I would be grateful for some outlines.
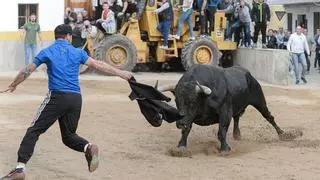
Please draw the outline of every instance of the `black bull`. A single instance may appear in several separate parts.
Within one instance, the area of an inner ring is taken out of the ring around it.
[[[261,87],[257,80],[251,75],[249,71],[241,67],[234,66],[234,67],[224,69],[207,65],[196,65],[184,74],[176,85],[169,85],[157,88],[160,91],[170,91],[174,93],[175,97],[176,105],[183,118],[177,121],[176,122],[177,128],[182,129],[182,136],[177,147],[186,148],[187,146],[187,139],[193,124],[194,123],[201,126],[208,126],[219,122],[218,138],[221,143],[220,151],[229,151],[230,147],[226,141],[227,132],[232,118],[234,119],[234,123],[233,136],[236,140],[240,140],[239,118],[244,112],[247,106],[251,105],[259,111],[262,115],[275,129],[280,138],[286,140],[285,138],[293,138],[295,137],[290,137],[277,125],[266,104],[266,101]]]

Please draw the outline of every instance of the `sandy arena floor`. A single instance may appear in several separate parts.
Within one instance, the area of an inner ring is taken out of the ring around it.
[[[221,156],[218,152],[219,142],[216,135],[218,130],[217,125],[206,127],[193,126],[189,139],[189,149],[192,154],[192,158],[180,158],[168,156],[168,150],[176,145],[180,137],[180,130],[176,129],[175,124],[164,123],[160,128],[152,128],[140,113],[136,102],[131,102],[128,97],[130,90],[127,83],[117,78],[112,78],[108,80],[82,80],[83,101],[82,116],[79,124],[78,133],[91,141],[100,145],[101,155],[100,167],[96,172],[89,174],[84,154],[75,152],[64,146],[61,139],[58,123],[54,124],[46,133],[41,136],[37,144],[34,155],[27,166],[27,180],[57,179],[62,180],[101,180],[110,179],[121,180],[125,179],[136,180],[165,180],[169,179],[202,180],[255,180],[259,179],[272,180],[303,180],[320,179],[320,130],[319,116],[320,104],[320,90],[289,89],[265,86],[263,87],[270,110],[276,118],[276,122],[285,130],[296,129],[301,129],[305,135],[293,141],[285,142],[279,141],[274,130],[255,109],[249,107],[240,121],[240,127],[242,134],[242,141],[235,141],[232,137],[232,123],[228,135],[228,141],[232,149],[229,156]],[[47,91],[47,82],[43,79],[32,78],[21,85],[14,94],[0,94],[0,175],[3,175],[16,165],[16,152],[26,129],[30,124],[36,111]],[[13,78],[0,78],[0,88],[5,88]],[[139,77],[146,83],[153,84],[154,80],[148,74]],[[168,77],[160,83],[173,82],[178,76]]]

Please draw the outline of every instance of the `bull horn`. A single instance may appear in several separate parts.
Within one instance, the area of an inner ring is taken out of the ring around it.
[[[158,89],[158,80],[157,80],[155,85],[154,88],[157,89]]]
[[[201,84],[197,81],[196,80],[197,84],[195,87],[195,88],[196,93],[204,93],[204,94],[209,96],[210,94],[211,96],[212,90],[208,87],[203,85],[199,85]]]
[[[174,90],[176,86],[176,84],[170,84],[168,85],[162,86],[156,89],[159,91],[162,92],[170,91],[174,91]]]

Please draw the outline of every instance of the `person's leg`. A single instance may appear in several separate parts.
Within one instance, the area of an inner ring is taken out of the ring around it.
[[[317,51],[316,58],[317,56],[318,68],[320,68],[320,53],[318,52]]]
[[[186,20],[188,25],[190,34],[190,38],[192,38],[194,36],[193,33],[192,17],[192,13],[193,9],[189,9],[187,12],[187,16]]]
[[[317,66],[317,56],[318,54],[316,50],[315,54],[314,63],[314,68],[318,67]]]
[[[296,80],[296,84],[298,84],[300,79],[299,76],[299,71],[298,58],[298,54],[293,53],[292,56],[292,58],[294,69]]]
[[[246,22],[248,23],[244,23],[245,37],[246,41],[245,45],[248,47],[252,46],[251,45],[251,39],[250,26],[250,22]]]
[[[238,21],[236,22],[235,23],[231,25],[231,29],[229,34],[228,36],[231,40],[232,38],[232,34],[236,32],[236,31],[239,26],[239,22]]]
[[[209,13],[210,17],[209,22],[210,20],[210,28],[209,33],[211,36],[211,32],[214,31],[214,27],[215,19],[216,8],[209,8]]]
[[[81,113],[82,99],[81,95],[80,94],[70,93],[66,93],[62,95],[65,97],[63,98],[68,100],[67,102],[68,106],[68,110],[63,116],[59,117],[59,124],[63,143],[68,147],[76,151],[85,153],[87,161],[88,161],[88,167],[90,172],[94,171],[98,166],[99,164],[98,153],[98,149],[97,145],[91,144],[85,139],[81,137],[76,133]]]
[[[205,24],[206,18],[205,14],[203,15],[202,16],[200,11],[200,17],[199,15],[200,19],[200,33],[201,35],[205,34]]]
[[[29,160],[34,152],[34,148],[38,139],[40,135],[46,131],[58,118],[62,113],[63,103],[59,102],[62,99],[56,94],[48,93],[47,97],[45,98],[40,107],[31,125],[27,130],[27,131],[20,145],[20,147],[18,151],[18,162],[26,164]]]
[[[31,49],[29,44],[24,44],[25,50],[25,65],[28,65],[30,63],[30,59],[29,61],[30,57]]]
[[[168,46],[168,41],[169,33],[171,25],[171,21],[168,21],[164,22],[163,34],[164,36],[164,46]]]
[[[181,35],[182,28],[183,24],[183,22],[187,19],[188,15],[187,13],[188,11],[184,12],[182,12],[181,17],[179,19],[178,24],[177,31],[176,35],[180,37]]]
[[[211,35],[212,30],[214,21],[213,12],[213,8],[211,8],[209,7],[207,11],[208,11],[208,19],[209,25],[208,34]]]
[[[267,24],[263,23],[261,23],[261,28],[262,40],[262,44],[266,44],[266,34]]]
[[[254,34],[253,41],[256,45],[258,38],[259,32],[260,30],[259,25],[257,22],[254,27]]]
[[[307,65],[306,73],[309,73],[310,69],[310,60],[307,52],[303,53],[305,54],[305,57]]]
[[[32,44],[31,47],[31,53],[32,51],[31,59],[32,57],[31,62],[32,63],[36,55],[37,48],[37,44]]]
[[[299,62],[301,63],[302,67],[301,79],[305,82],[303,83],[307,83],[307,82],[305,78],[305,76],[307,69],[307,65],[306,58],[304,53],[300,53],[298,57],[299,57]]]

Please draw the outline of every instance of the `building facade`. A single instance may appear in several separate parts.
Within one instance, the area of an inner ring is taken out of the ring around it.
[[[278,5],[283,5],[285,12],[286,16],[285,17],[284,28],[290,30],[288,31],[294,32],[296,28],[296,26],[301,26],[308,29],[309,36],[313,36],[316,32],[316,29],[320,28],[320,0],[268,0],[269,4]]]
[[[41,29],[41,35],[43,42],[44,46],[46,46],[53,41],[53,31],[55,27],[59,24],[63,23],[63,19],[65,6],[65,0],[9,0],[2,3],[0,7],[0,17],[1,21],[0,32],[0,72],[5,71],[16,70],[24,66],[24,42],[21,38],[21,28],[25,23],[29,21],[30,14],[36,14],[38,18],[37,20],[40,25]],[[37,48],[40,50],[41,46]]]

